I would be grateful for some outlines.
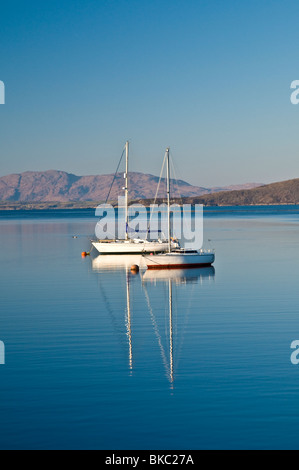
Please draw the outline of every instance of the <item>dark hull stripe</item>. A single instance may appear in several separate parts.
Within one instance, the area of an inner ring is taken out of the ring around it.
[[[181,269],[192,268],[205,267],[209,267],[213,264],[211,263],[197,263],[193,264],[176,264],[168,265],[170,264],[164,265],[157,265],[159,264],[151,265],[147,265],[148,269]]]

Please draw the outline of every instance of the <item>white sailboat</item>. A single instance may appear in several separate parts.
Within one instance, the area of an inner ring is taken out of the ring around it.
[[[117,239],[109,240],[111,239],[93,241],[92,244],[95,249],[101,254],[130,254],[153,253],[151,252],[159,253],[167,251],[170,243],[173,248],[180,246],[176,241],[159,239],[155,240],[150,240],[135,238],[137,239],[130,239],[129,234],[129,227],[128,194],[129,190],[128,185],[129,163],[129,142],[127,141],[125,146],[126,154],[126,170],[124,175],[125,181],[125,233],[125,239]]]
[[[212,265],[215,260],[215,255],[213,251],[209,250],[198,250],[178,248],[173,248],[169,241],[167,252],[158,254],[151,253],[151,254],[144,257],[148,269],[181,269],[188,268],[207,267]],[[167,165],[167,189],[168,211],[168,240],[171,240],[170,208],[170,176],[169,147],[166,151]]]

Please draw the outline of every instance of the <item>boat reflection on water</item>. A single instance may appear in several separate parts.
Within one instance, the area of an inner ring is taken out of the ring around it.
[[[140,269],[146,269],[146,265],[143,259],[142,255],[100,255],[93,259],[92,260],[92,267],[93,271],[100,272],[104,270],[110,270],[108,271],[124,269],[126,270],[131,268],[131,266],[136,265],[140,267]]]
[[[163,360],[171,386],[173,389],[174,379],[174,317],[173,313],[175,304],[173,300],[174,296],[173,290],[175,285],[178,291],[182,285],[191,283],[196,284],[200,283],[204,280],[212,281],[215,275],[215,267],[208,267],[206,268],[188,269],[150,270],[145,271],[142,280],[148,305],[155,334],[157,338]],[[157,288],[161,285],[168,288],[168,333],[169,349],[168,356],[164,349],[162,343],[154,313],[151,307],[149,297],[146,286],[147,284],[152,285]],[[186,309],[184,309],[184,313],[186,314]],[[169,359],[167,360],[167,355]]]
[[[145,271],[142,277],[143,280],[155,282],[172,279],[176,284],[201,281],[205,279],[212,280],[215,276],[215,270],[214,266],[198,268],[153,270],[146,270],[146,264],[142,255],[100,255],[93,259],[92,260],[92,268],[94,272],[100,272],[108,270],[110,271],[117,270],[129,270],[134,265],[139,266],[140,270]]]
[[[153,329],[160,351],[167,378],[172,390],[174,385],[174,359],[175,355],[174,346],[174,333],[178,333],[177,325],[174,325],[174,308],[176,311],[176,319],[178,314],[177,305],[173,298],[178,299],[178,295],[185,284],[200,284],[214,280],[215,274],[215,267],[153,271],[146,270],[146,266],[141,266],[142,256],[136,255],[125,255],[121,256],[117,255],[101,255],[92,260],[92,268],[94,272],[100,274],[109,271],[118,271],[123,272],[126,282],[126,303],[124,320],[125,326],[125,333],[128,351],[128,360],[129,370],[132,375],[134,366],[133,353],[132,312],[134,305],[134,298],[132,297],[131,286],[132,277],[140,283]],[[152,308],[151,295],[152,293],[152,300],[159,298],[166,298],[158,291],[162,290],[165,294],[165,287],[167,291],[166,305],[162,306],[159,302],[159,312],[154,313],[157,308]],[[159,328],[159,324],[156,313],[161,314],[162,309],[166,314],[166,322],[163,322],[165,333],[163,341],[163,336],[160,332],[163,328]],[[135,264],[139,265],[141,269],[139,273],[131,273],[131,266]],[[186,307],[183,314],[187,314]],[[151,291],[154,286],[154,293]],[[168,325],[165,330],[165,323]],[[175,296],[173,290],[176,289]],[[166,337],[166,347],[165,344],[165,335]]]
[[[211,267],[196,268],[188,269],[148,270],[144,273],[143,278],[144,281],[150,281],[155,284],[159,283],[158,282],[170,280],[177,284],[196,283],[205,279],[212,280],[215,276],[215,269],[212,265]]]

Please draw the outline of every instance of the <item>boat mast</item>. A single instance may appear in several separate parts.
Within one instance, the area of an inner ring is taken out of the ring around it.
[[[129,143],[127,140],[126,145],[126,163],[125,182],[125,234],[126,232],[125,239],[127,240],[129,239],[128,230],[128,180],[129,160]]]
[[[170,164],[169,155],[170,149],[168,148],[166,149],[167,167],[167,194],[168,214],[168,251],[171,252],[171,236],[170,217]]]

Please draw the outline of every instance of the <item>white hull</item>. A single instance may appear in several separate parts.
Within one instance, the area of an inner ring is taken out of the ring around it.
[[[168,251],[168,242],[151,242],[142,240],[114,241],[107,241],[100,242],[92,242],[92,244],[99,253],[104,254],[131,254],[154,253],[163,253]],[[177,247],[177,244],[173,244],[174,247]]]
[[[185,252],[177,252],[165,253],[157,255],[150,255],[145,257],[145,261],[148,269],[181,269],[188,268],[205,267],[210,266],[214,263],[215,259],[215,254],[212,252],[196,251],[198,252]]]

